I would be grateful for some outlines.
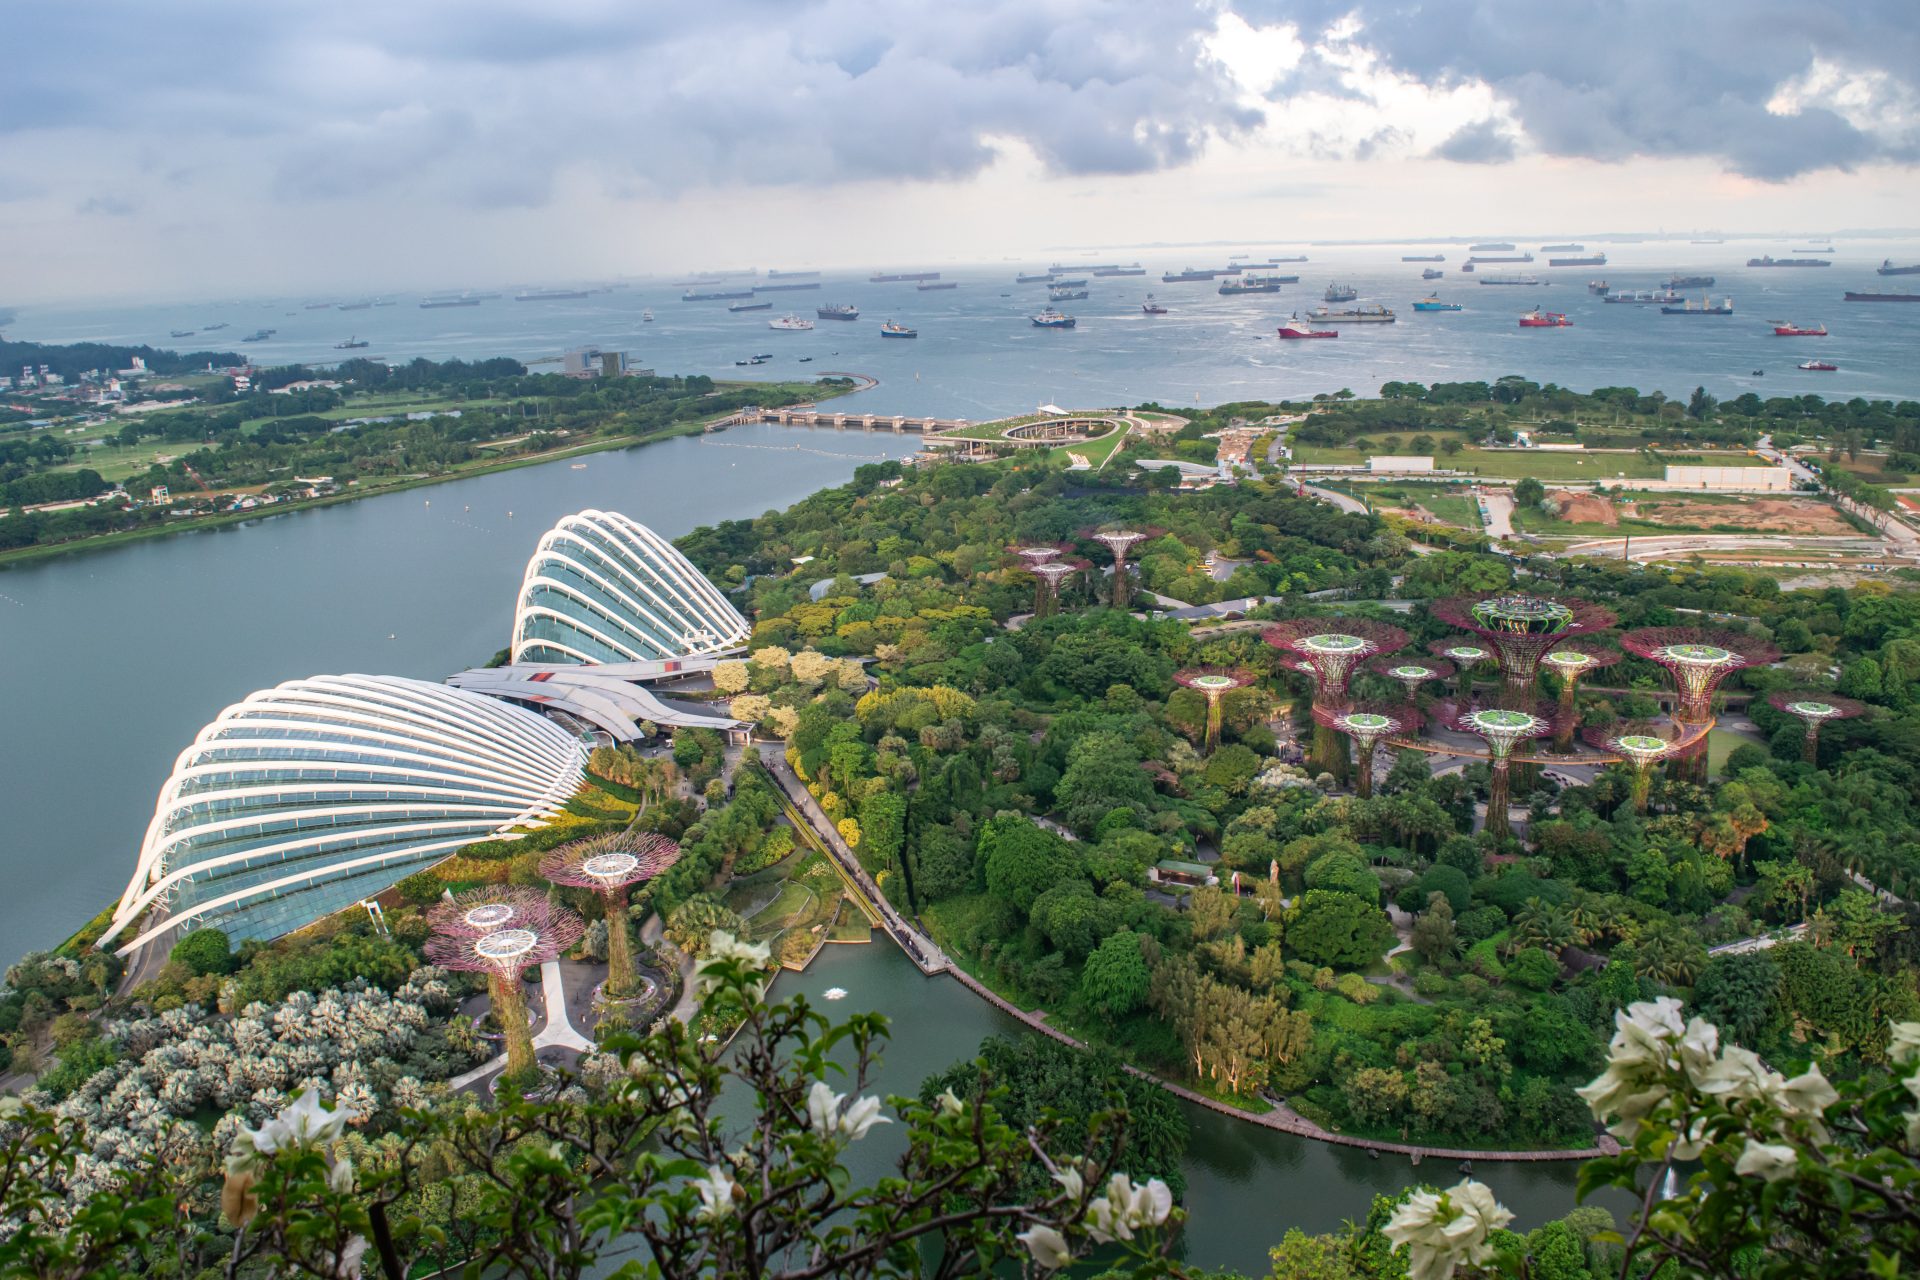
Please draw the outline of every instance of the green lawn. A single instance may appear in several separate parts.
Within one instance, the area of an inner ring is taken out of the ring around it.
[[[1128,439],[1128,431],[1123,428],[1111,432],[1106,436],[1083,445],[1063,446],[1052,450],[1052,456],[1065,460],[1070,452],[1082,454],[1094,470],[1102,469],[1115,451]]]

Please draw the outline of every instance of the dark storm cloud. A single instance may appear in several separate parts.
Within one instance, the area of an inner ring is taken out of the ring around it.
[[[1515,142],[1493,121],[1483,121],[1461,127],[1434,149],[1435,157],[1460,163],[1495,164],[1510,162],[1516,155]]]
[[[1912,117],[1920,90],[1920,25],[1913,0],[1851,0],[1843,5],[1714,0],[1608,0],[1604,3],[1544,3],[1539,0],[1242,0],[1240,6],[1252,22],[1296,22],[1310,46],[1349,21],[1360,24],[1353,42],[1377,55],[1385,66],[1434,87],[1486,82],[1501,97],[1530,144],[1549,154],[1611,161],[1636,156],[1700,157],[1767,180],[1876,160],[1910,163],[1920,158],[1920,125]],[[1808,105],[1797,115],[1775,115],[1766,108],[1781,86],[1805,74],[1817,58],[1853,75],[1881,75],[1878,92],[1908,113],[1869,130],[1858,127],[1825,105]],[[1458,133],[1440,149],[1448,158],[1486,161],[1494,133]],[[1300,76],[1324,78],[1325,66],[1310,57]]]

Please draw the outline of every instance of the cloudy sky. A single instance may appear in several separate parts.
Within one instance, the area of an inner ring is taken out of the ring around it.
[[[566,279],[740,265],[848,265],[1025,258],[1066,246],[1643,230],[1806,231],[1920,225],[1920,30],[1912,0],[1855,0],[1826,5],[1738,0],[754,0],[522,3],[511,0],[171,0],[166,4],[35,0],[6,10],[7,69],[0,77],[0,302],[114,294],[449,285]]]

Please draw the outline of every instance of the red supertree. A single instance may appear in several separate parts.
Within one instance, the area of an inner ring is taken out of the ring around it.
[[[1222,701],[1227,693],[1252,683],[1251,677],[1244,672],[1231,669],[1197,668],[1179,672],[1173,677],[1175,681],[1202,694],[1207,701],[1207,713],[1203,747],[1203,753],[1210,755],[1218,743],[1222,725]]]
[[[1619,640],[1623,650],[1668,669],[1676,690],[1675,722],[1688,725],[1709,723],[1712,719],[1712,698],[1725,677],[1746,667],[1770,664],[1779,658],[1779,650],[1773,644],[1737,633],[1686,627],[1650,627],[1624,632]]]
[[[1387,737],[1417,732],[1421,722],[1421,713],[1413,704],[1368,703],[1351,706],[1345,709],[1313,708],[1315,723],[1352,739],[1357,759],[1356,793],[1362,798],[1371,797],[1375,754],[1378,744]]]
[[[1115,609],[1125,609],[1129,603],[1131,594],[1127,573],[1127,553],[1135,544],[1151,536],[1145,532],[1126,530],[1111,530],[1093,533],[1091,537],[1105,546],[1113,557],[1112,604]]]
[[[1058,612],[1060,590],[1064,581],[1080,571],[1077,564],[1067,561],[1054,560],[1037,565],[1031,570],[1037,581],[1035,609],[1035,618],[1050,616]]]
[[[1429,652],[1452,663],[1459,673],[1458,700],[1469,702],[1473,699],[1473,673],[1476,668],[1489,661],[1497,661],[1498,656],[1492,648],[1471,637],[1447,637],[1432,642],[1427,646]]]
[[[1365,619],[1325,618],[1302,618],[1280,622],[1262,632],[1265,643],[1292,655],[1310,667],[1315,681],[1314,707],[1337,711],[1346,707],[1351,674],[1360,663],[1377,655],[1394,652],[1406,646],[1407,634],[1399,628]],[[1346,753],[1336,733],[1317,721],[1314,737],[1314,766],[1322,772],[1341,774]]]
[[[1034,575],[1036,583],[1034,617],[1044,616],[1049,581],[1037,571],[1041,566],[1057,559],[1063,553],[1059,547],[1046,545],[1009,548],[1013,555],[1019,559],[1026,570]]]
[[[541,858],[540,874],[553,883],[594,890],[602,896],[608,935],[609,972],[605,989],[608,998],[618,1000],[631,994],[637,980],[631,950],[628,904],[630,887],[660,875],[676,863],[680,855],[679,844],[659,834],[619,832],[557,846]]]
[[[1455,668],[1451,662],[1440,660],[1389,654],[1378,657],[1368,664],[1370,670],[1397,680],[1407,688],[1407,701],[1412,702],[1417,696],[1421,685],[1430,681],[1443,681],[1454,677]]]
[[[1618,757],[1634,769],[1632,800],[1636,813],[1646,812],[1652,768],[1660,762],[1685,758],[1704,750],[1707,741],[1705,732],[1689,732],[1681,726],[1639,721],[1585,729],[1582,735],[1591,746]]]
[[[1806,727],[1803,743],[1803,758],[1807,764],[1817,764],[1818,738],[1822,725],[1828,721],[1860,717],[1868,711],[1868,705],[1852,699],[1825,693],[1797,692],[1774,692],[1767,700],[1777,710],[1801,719]]]
[[[1585,601],[1524,595],[1497,595],[1458,597],[1434,601],[1429,606],[1430,614],[1446,624],[1478,635],[1497,653],[1507,701],[1524,702],[1533,697],[1536,675],[1541,656],[1575,637],[1609,628],[1617,621],[1613,612]]]
[[[1487,707],[1464,704],[1446,704],[1435,709],[1435,720],[1451,729],[1480,737],[1487,745],[1491,774],[1486,830],[1503,839],[1508,833],[1509,781],[1511,756],[1521,742],[1549,735],[1553,730],[1553,710],[1550,704],[1536,700],[1522,707]]]
[[[1565,642],[1542,656],[1541,666],[1561,680],[1553,750],[1562,755],[1572,753],[1574,736],[1578,729],[1577,687],[1580,680],[1597,671],[1621,660],[1621,651],[1588,639]]]
[[[548,903],[538,891],[501,886],[469,891],[429,916],[433,919],[452,922],[427,940],[423,949],[428,961],[448,970],[485,973],[494,1012],[505,1039],[508,1074],[519,1074],[535,1067],[534,1051],[519,980],[522,970],[554,960],[577,942],[585,930],[585,922],[572,911]]]

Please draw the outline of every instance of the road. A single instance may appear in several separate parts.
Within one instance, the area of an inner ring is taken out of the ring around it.
[[[1511,519],[1515,504],[1510,491],[1504,490],[1482,490],[1478,497],[1479,505],[1486,533],[1497,541],[1514,537]]]

